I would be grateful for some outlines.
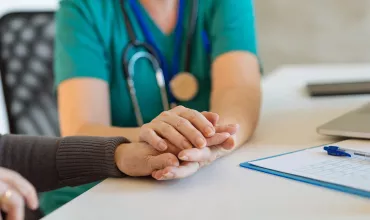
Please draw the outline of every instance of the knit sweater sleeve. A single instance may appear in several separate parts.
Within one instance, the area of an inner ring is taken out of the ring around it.
[[[87,137],[82,136],[58,138],[44,137],[39,137],[20,135],[0,135],[0,167],[11,169],[19,173],[34,185],[39,192],[46,191],[66,186],[74,186],[88,183],[104,179],[110,177],[123,177],[124,175],[116,166],[114,158],[115,149],[121,144],[130,142],[122,137]]]

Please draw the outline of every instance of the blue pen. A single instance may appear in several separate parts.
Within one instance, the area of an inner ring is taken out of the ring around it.
[[[352,155],[360,156],[361,157],[370,158],[370,154],[369,152],[365,152],[359,151],[343,148],[341,148],[337,146],[325,146],[324,149],[330,155],[337,156],[341,156],[352,157]]]

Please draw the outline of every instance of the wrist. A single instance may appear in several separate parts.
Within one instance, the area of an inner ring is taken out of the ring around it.
[[[105,169],[104,173],[106,173],[111,177],[115,177],[123,175],[119,168],[117,163],[116,162],[116,153],[118,148],[123,145],[127,145],[127,143],[130,143],[127,139],[123,138],[111,138],[105,146],[104,144],[105,151],[105,155],[106,159],[105,164]]]
[[[123,165],[123,157],[125,154],[124,152],[126,147],[128,146],[128,143],[125,143],[120,145],[115,149],[114,156],[114,161],[116,166],[118,170],[123,173],[122,169]]]

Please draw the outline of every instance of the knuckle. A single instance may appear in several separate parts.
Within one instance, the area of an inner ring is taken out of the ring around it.
[[[143,127],[140,128],[140,134],[145,134],[147,132],[149,132],[147,131],[151,129],[149,124],[145,124],[141,126]]]
[[[154,118],[151,122],[147,124],[147,127],[151,127],[150,128],[154,126],[155,126],[155,124],[161,121],[159,116],[155,118]]]
[[[152,129],[147,126],[149,125],[143,125],[141,129],[140,130],[139,135],[139,139],[142,140],[147,140],[148,138],[149,137],[150,137]]]
[[[160,116],[165,117],[167,117],[171,115],[171,112],[169,111],[164,111],[160,113]]]
[[[179,105],[174,108],[175,109],[181,111],[183,111],[187,109],[187,108],[181,105]]]
[[[177,121],[176,126],[176,128],[180,128],[184,126],[189,125],[190,122],[187,120],[183,118],[181,118]]]
[[[196,111],[192,109],[188,109],[187,112],[187,113],[189,116],[189,120],[194,120],[197,116],[197,111]]]
[[[141,130],[148,130],[150,128],[150,124],[148,123],[145,124],[141,126]]]

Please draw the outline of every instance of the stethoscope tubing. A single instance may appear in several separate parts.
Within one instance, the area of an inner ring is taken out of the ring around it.
[[[132,100],[135,113],[135,115],[137,122],[140,126],[144,124],[143,120],[142,115],[137,98],[135,86],[133,78],[134,76],[134,71],[135,65],[139,59],[146,59],[150,61],[156,74],[156,79],[158,87],[159,86],[161,97],[163,107],[165,111],[169,110],[169,106],[168,99],[165,82],[162,70],[160,67],[158,62],[153,55],[145,51],[139,51],[134,54],[131,58],[128,63],[128,86],[130,93],[131,100]]]
[[[159,88],[163,107],[164,111],[169,110],[169,101],[166,88],[166,84],[163,71],[160,65],[159,61],[159,57],[154,47],[147,43],[138,41],[135,34],[127,13],[124,8],[124,0],[121,0],[121,6],[123,13],[124,19],[128,34],[130,40],[128,44],[124,49],[122,55],[122,61],[124,73],[126,80],[133,108],[138,126],[142,126],[144,122],[137,97],[134,80],[134,71],[136,62],[141,59],[146,59],[150,61],[153,68],[155,72],[156,81]],[[189,24],[190,26],[190,33],[188,33],[186,42],[187,46],[185,63],[186,71],[190,68],[191,43],[193,35],[195,31],[195,25],[197,20],[198,6],[198,0],[193,0],[192,4],[191,19]],[[138,48],[142,47],[146,51],[135,52],[131,58],[127,60],[126,58],[128,57],[130,49]]]

